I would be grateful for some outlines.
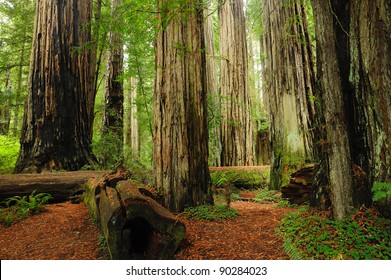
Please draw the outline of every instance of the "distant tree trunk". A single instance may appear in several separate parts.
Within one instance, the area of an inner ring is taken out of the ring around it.
[[[320,168],[317,172],[315,183],[318,186],[317,195],[327,193],[330,199],[334,218],[339,221],[352,212],[353,206],[353,184],[352,163],[349,136],[349,125],[345,110],[346,106],[344,98],[344,92],[346,85],[343,77],[349,73],[342,72],[345,66],[341,61],[341,57],[346,56],[348,51],[343,40],[337,40],[337,34],[336,29],[343,27],[345,22],[342,17],[336,18],[338,14],[343,14],[343,10],[334,5],[330,1],[316,0],[312,0],[314,12],[317,41],[317,80],[319,91],[317,94],[318,103],[320,104],[318,115],[323,117],[319,121],[318,133],[323,137],[318,141],[321,149],[320,156],[321,161]],[[344,3],[339,2],[339,7],[344,6]]]
[[[86,165],[91,165],[97,163],[90,148],[90,136],[92,131],[89,99],[91,95],[92,87],[89,70],[90,54],[89,48],[85,45],[92,40],[87,26],[91,20],[91,1],[87,0],[81,1],[72,0],[55,2],[47,0],[38,0],[37,4],[30,72],[29,92],[21,138],[21,148],[14,172],[40,172],[44,170],[77,170]]]
[[[221,113],[221,99],[219,95],[215,55],[213,16],[213,11],[211,5],[212,1],[208,1],[207,7],[204,11],[205,21],[205,26],[204,30],[205,36],[205,47],[207,59],[206,60],[206,77],[208,100],[208,109],[209,147],[209,164],[213,166],[221,166],[221,133],[220,129]]]
[[[345,31],[350,31],[349,42],[350,50],[350,74],[345,78],[350,79],[355,95],[347,94],[349,106],[346,106],[348,116],[351,116],[350,120],[353,124],[351,129],[352,141],[352,158],[354,162],[355,176],[360,169],[367,175],[362,177],[363,181],[357,180],[354,185],[354,199],[356,205],[371,204],[371,188],[374,182],[391,182],[391,63],[391,2],[379,0],[371,1],[364,1],[352,0],[350,4],[350,30],[348,26]]]
[[[11,68],[7,67],[6,72],[5,91],[2,95],[1,99],[2,103],[0,106],[0,135],[7,135],[9,131],[11,116],[11,109],[10,111],[11,103],[11,85],[10,80],[11,72]]]
[[[126,107],[126,130],[124,142],[126,154],[125,155],[126,158],[131,158],[137,160],[139,159],[140,155],[139,127],[138,124],[138,107],[136,103],[137,97],[137,91],[138,87],[137,78],[131,77],[129,82],[130,88],[127,96]]]
[[[124,99],[123,88],[123,48],[121,40],[121,36],[117,30],[117,26],[114,21],[112,29],[109,33],[110,38],[109,41],[109,48],[108,53],[105,95],[105,105],[103,115],[102,137],[105,142],[108,141],[116,144],[111,146],[114,150],[110,151],[112,158],[108,159],[104,159],[105,163],[106,164],[112,161],[119,161],[123,156],[123,103]],[[115,18],[117,9],[122,5],[123,0],[111,0],[111,15],[113,19]]]
[[[223,1],[219,0],[219,7],[220,45],[221,65],[221,73],[220,84],[222,100],[222,121],[221,125],[222,151],[221,161],[223,166],[253,165],[254,161],[253,156],[254,152],[253,137],[253,127],[251,115],[251,105],[248,75],[248,56],[245,25],[245,20],[242,0]]]
[[[264,91],[268,99],[270,118],[271,152],[271,179],[270,188],[277,190],[281,188],[283,168],[286,164],[296,160],[303,160],[313,157],[313,137],[312,128],[314,116],[314,108],[309,99],[313,94],[314,68],[310,41],[307,31],[307,22],[305,10],[302,3],[295,1],[287,3],[277,0],[265,0],[263,13],[265,33],[263,39],[263,49],[266,55],[264,70]]]
[[[100,42],[102,46],[99,52],[98,52],[101,33],[101,18],[102,0],[97,0],[93,2],[93,15],[94,23],[91,29],[91,42],[90,51],[91,59],[89,72],[90,76],[90,82],[92,85],[92,90],[89,96],[88,100],[88,104],[90,120],[90,126],[93,127],[94,113],[94,108],[96,96],[98,89],[100,68],[103,54],[103,48],[104,42]],[[91,143],[93,135],[91,129],[91,133],[89,136]],[[105,35],[102,37],[106,37],[106,33]]]
[[[17,136],[19,133],[20,106],[22,89],[23,75],[23,65],[25,60],[26,46],[26,39],[24,39],[22,43],[21,49],[20,60],[20,65],[18,71],[17,83],[17,87],[15,97],[14,114],[13,125],[12,130],[13,136]]]
[[[164,205],[172,211],[178,212],[183,210],[185,206],[194,206],[212,202],[208,164],[208,146],[206,84],[206,64],[203,22],[204,22],[202,1],[185,0],[180,3],[164,0],[158,0],[158,7],[160,11],[160,29],[158,33],[156,44],[156,81],[154,109],[154,157],[155,185],[162,195]]]

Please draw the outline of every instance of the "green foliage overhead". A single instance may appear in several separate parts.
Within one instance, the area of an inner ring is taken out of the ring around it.
[[[344,220],[337,222],[333,220],[326,215],[319,213],[312,213],[301,207],[299,211],[290,213],[282,220],[278,229],[277,233],[283,237],[285,242],[284,248],[290,255],[294,259],[327,259],[331,260],[338,259],[384,259],[388,260],[391,259],[391,221],[387,219],[382,218],[375,210],[362,208],[353,216]]]

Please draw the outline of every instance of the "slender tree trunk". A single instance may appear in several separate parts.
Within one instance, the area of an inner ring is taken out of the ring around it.
[[[37,4],[33,45],[30,70],[29,93],[26,107],[21,139],[21,149],[16,165],[15,172],[40,172],[44,170],[77,170],[86,165],[91,165],[97,163],[90,148],[90,136],[92,131],[89,99],[91,95],[92,85],[90,81],[89,64],[91,59],[89,48],[84,47],[91,41],[89,30],[85,27],[91,22],[91,4],[89,0],[78,1],[74,0],[53,2],[48,0],[38,0]]]
[[[131,158],[134,160],[138,160],[140,157],[140,148],[138,118],[138,107],[136,103],[137,98],[138,84],[137,79],[132,76],[129,80],[130,89],[127,96],[126,107],[126,113],[125,111],[126,119],[126,130],[124,142],[126,154],[125,155],[126,158]]]
[[[221,99],[218,90],[218,83],[216,65],[215,54],[213,16],[212,1],[208,1],[207,7],[204,11],[205,21],[205,30],[204,28],[205,37],[206,65],[206,76],[208,100],[208,113],[209,121],[208,119],[209,137],[209,164],[213,166],[221,166],[221,133],[220,129],[221,113]]]
[[[206,64],[204,34],[204,22],[202,1],[195,1],[187,0],[180,3],[167,0],[158,0],[158,6],[160,13],[160,29],[158,33],[156,44],[156,81],[154,109],[154,158],[155,184],[162,195],[164,205],[172,211],[178,212],[183,210],[185,206],[194,206],[212,202],[208,164],[208,146],[206,84]]]
[[[1,97],[2,103],[0,106],[0,135],[8,135],[10,125],[11,115],[11,109],[10,111],[11,103],[11,84],[10,80],[11,74],[11,68],[8,67],[6,70],[5,93],[4,91],[3,95],[2,99]]]
[[[265,33],[263,39],[263,47],[266,57],[263,76],[264,82],[264,91],[268,99],[267,103],[270,111],[271,159],[271,189],[281,189],[283,169],[285,165],[297,160],[303,161],[313,157],[313,137],[312,128],[314,116],[314,108],[308,97],[313,96],[313,86],[314,68],[310,41],[307,32],[307,21],[303,4],[296,2],[287,2],[276,0],[265,0],[263,13]]]
[[[22,91],[23,75],[23,65],[25,60],[26,44],[26,39],[24,39],[22,43],[22,47],[20,57],[20,65],[18,71],[17,86],[15,98],[14,113],[13,125],[12,130],[13,136],[14,136],[18,135],[19,131],[19,120],[21,96]]]
[[[223,1],[219,0],[219,7],[220,44],[221,66],[221,75],[220,84],[222,100],[222,122],[221,126],[222,138],[222,155],[221,160],[223,166],[250,165],[254,164],[253,156],[254,152],[253,137],[253,127],[251,115],[251,105],[248,75],[248,55],[244,13],[242,0]]]
[[[123,48],[121,40],[121,36],[116,29],[115,20],[112,28],[115,29],[110,31],[109,48],[108,52],[107,69],[105,95],[105,105],[103,115],[102,138],[106,141],[113,142],[116,144],[110,146],[116,150],[111,151],[113,158],[111,159],[105,159],[106,164],[112,160],[117,161],[123,157],[123,103],[124,99],[123,88]],[[117,9],[122,5],[123,0],[111,0],[111,12],[112,18],[115,18]]]
[[[326,183],[326,186],[317,186],[325,189],[331,201],[333,215],[336,220],[340,220],[350,214],[353,208],[353,180],[348,121],[345,111],[344,88],[344,82],[338,53],[344,52],[347,53],[348,49],[338,48],[338,46],[343,46],[342,41],[337,41],[336,26],[342,24],[336,17],[337,6],[332,6],[331,1],[313,0],[313,5],[317,38],[317,83],[320,90],[317,96],[319,104],[321,104],[319,115],[323,116],[319,124],[319,132],[323,137],[319,142],[322,149],[321,158],[321,169],[317,172],[326,174],[326,178],[317,183]]]

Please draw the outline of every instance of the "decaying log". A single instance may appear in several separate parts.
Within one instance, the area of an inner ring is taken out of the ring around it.
[[[87,180],[101,177],[105,172],[89,171],[81,171],[79,172],[60,172],[36,174],[23,174],[1,175],[0,178],[0,202],[10,197],[29,195],[34,191],[37,193],[50,193],[53,197],[53,202],[59,202],[68,200],[72,197],[84,191],[82,190]]]
[[[314,165],[306,165],[299,170],[291,174],[291,178],[289,183],[285,186],[281,188],[282,198],[287,199],[290,203],[300,205],[310,201],[311,197],[313,178]]]
[[[112,259],[171,259],[185,235],[185,228],[184,224],[178,221],[173,214],[163,207],[152,198],[153,194],[148,190],[133,183],[127,180],[111,177],[112,180],[103,185],[101,180],[90,187],[86,198],[86,202],[100,225],[107,244]]]

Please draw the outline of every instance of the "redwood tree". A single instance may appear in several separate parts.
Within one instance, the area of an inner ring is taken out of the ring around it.
[[[311,44],[308,33],[307,18],[303,2],[297,1],[265,0],[263,6],[264,27],[263,44],[263,50],[265,54],[265,64],[263,70],[263,89],[269,106],[271,145],[271,178],[270,189],[277,189],[281,188],[283,168],[286,164],[290,164],[297,159],[303,161],[313,157],[313,139],[312,128],[314,117],[314,108],[310,98],[314,93],[314,66],[312,56]]]
[[[156,43],[156,77],[154,111],[154,161],[155,183],[162,196],[164,205],[171,210],[177,212],[183,210],[185,206],[193,206],[212,202],[208,164],[208,146],[206,84],[206,63],[204,37],[203,1],[186,0],[182,1],[158,0],[160,25]]]
[[[86,165],[96,164],[96,160],[91,151],[90,142],[92,131],[91,110],[90,106],[93,106],[92,85],[89,62],[91,61],[90,50],[86,45],[92,40],[87,26],[91,20],[91,0],[79,1],[75,0],[63,1],[37,0],[37,4],[30,72],[29,93],[25,112],[23,128],[21,136],[21,149],[16,165],[15,172],[40,172],[46,170],[77,170]]]
[[[353,208],[364,204],[371,205],[371,188],[375,181],[391,183],[391,154],[390,150],[391,136],[389,127],[391,119],[391,56],[391,4],[386,1],[361,1],[355,0],[335,1],[312,0],[314,10],[317,38],[317,63],[318,69],[317,78],[319,91],[316,97],[319,99],[318,116],[324,116],[319,119],[319,147],[320,163],[315,182],[316,190],[313,203],[322,208],[331,204],[335,219],[341,219],[349,214]]]
[[[123,76],[124,71],[123,64],[123,47],[121,39],[121,35],[118,30],[118,26],[120,23],[116,18],[117,11],[121,7],[123,0],[111,0],[111,15],[113,20],[109,34],[109,46],[107,63],[106,74],[105,105],[103,115],[102,138],[103,144],[105,144],[111,148],[110,152],[106,154],[110,157],[102,159],[105,164],[109,163],[114,164],[123,158],[123,144],[124,140],[123,133],[123,123],[124,110],[123,105],[124,101]]]
[[[221,63],[220,70],[220,87],[222,102],[222,112],[221,131],[222,145],[221,162],[222,166],[249,165],[254,165],[253,153],[253,127],[251,115],[251,106],[249,82],[248,71],[248,55],[244,13],[242,0],[220,1],[218,10],[219,16],[220,48]]]

